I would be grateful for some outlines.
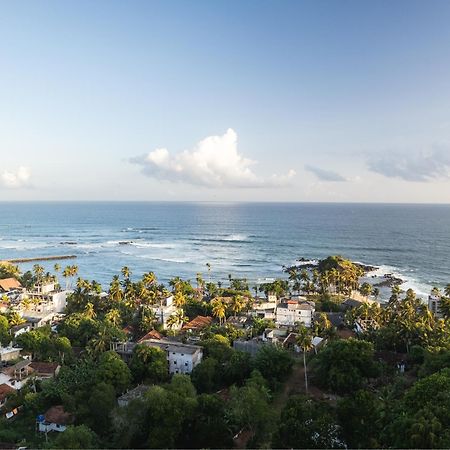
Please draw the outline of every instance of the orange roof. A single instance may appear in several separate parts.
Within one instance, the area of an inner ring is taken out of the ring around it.
[[[8,394],[15,391],[15,389],[4,383],[2,384],[0,384],[0,401],[3,402],[6,398]]]
[[[19,281],[14,278],[8,278],[4,279],[0,279],[0,289],[6,292],[11,290],[13,289],[17,289],[22,287]]]
[[[160,340],[164,337],[156,330],[152,330],[149,332],[140,339],[139,339],[138,343],[140,343],[146,340],[151,339],[155,339]]]
[[[201,329],[207,327],[211,325],[213,320],[212,317],[206,316],[197,316],[192,320],[184,325],[182,328],[184,330],[196,330]]]
[[[56,370],[58,369],[59,365],[58,363],[44,362],[40,362],[35,361],[31,362],[30,367],[36,372],[42,374],[55,374]]]

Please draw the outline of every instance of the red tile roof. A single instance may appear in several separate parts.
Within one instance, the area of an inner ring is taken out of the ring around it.
[[[39,374],[43,374],[54,375],[57,370],[59,366],[59,364],[57,363],[43,362],[32,361],[34,362],[31,362],[30,366],[33,370]]]
[[[13,289],[17,289],[22,287],[19,281],[14,278],[8,278],[4,279],[0,279],[0,289],[6,292],[11,290]]]
[[[213,320],[212,317],[206,316],[197,316],[192,320],[184,325],[182,328],[184,330],[197,330],[205,328],[211,325]]]
[[[15,391],[15,389],[4,383],[2,384],[0,384],[0,401],[3,402],[10,393]]]
[[[164,337],[156,330],[152,330],[149,332],[141,338],[139,339],[138,343],[140,343],[146,340],[151,339],[155,339],[160,340]]]

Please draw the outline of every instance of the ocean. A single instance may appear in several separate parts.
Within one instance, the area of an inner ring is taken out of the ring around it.
[[[279,203],[194,203],[96,202],[44,203],[0,203],[0,260],[51,255],[77,255],[77,260],[59,261],[61,265],[76,264],[82,277],[99,281],[107,288],[112,276],[120,272],[121,267],[128,266],[136,277],[153,270],[163,283],[176,275],[194,282],[198,271],[208,278],[207,262],[211,265],[211,279],[227,281],[229,273],[235,278],[246,278],[253,282],[283,276],[282,266],[295,264],[298,258],[314,259],[323,258],[331,254],[340,254],[355,261],[378,266],[377,275],[391,273],[405,280],[404,289],[411,287],[424,297],[434,285],[441,287],[450,282],[450,205],[347,204]],[[53,268],[54,261],[40,263],[49,270]],[[22,270],[30,269],[34,263],[21,264]]]

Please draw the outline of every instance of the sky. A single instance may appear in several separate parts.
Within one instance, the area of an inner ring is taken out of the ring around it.
[[[58,200],[207,201],[278,201],[450,203],[450,0],[394,1],[299,0],[129,1],[50,1],[0,0],[0,201]]]

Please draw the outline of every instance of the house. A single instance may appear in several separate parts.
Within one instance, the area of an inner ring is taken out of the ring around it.
[[[200,346],[189,344],[185,344],[181,342],[164,339],[146,339],[144,340],[140,340],[139,344],[159,348],[166,353],[168,364],[168,369],[170,374],[189,374],[202,361],[203,355],[203,350]],[[110,348],[118,353],[125,361],[129,361],[137,344],[133,342],[112,342]]]
[[[442,314],[440,310],[440,304],[441,296],[432,294],[428,296],[428,307],[429,309],[433,314],[436,318],[442,318]]]
[[[0,384],[0,408],[1,408],[5,405],[7,398],[7,396],[16,390],[7,384],[3,383],[4,384]]]
[[[168,319],[173,315],[179,310],[173,303],[174,296],[170,294],[170,296],[160,299],[160,305],[154,305],[150,306],[150,307],[159,323],[163,325],[163,329],[169,329],[168,323]],[[181,322],[178,328],[181,328]],[[174,329],[174,327],[171,328]]]
[[[302,351],[302,349],[297,343],[298,333],[291,332],[286,338],[283,342],[283,347],[291,349],[298,353]],[[318,336],[314,336],[311,341],[312,348],[316,354],[320,347],[324,345],[326,341],[322,338]]]
[[[18,337],[18,336],[31,330],[31,326],[28,324],[26,323],[18,325],[14,326],[13,325],[10,329],[11,334],[15,337],[14,338]]]
[[[59,372],[61,367],[58,363],[42,362],[32,361],[29,366],[32,370],[34,375],[35,375],[41,379],[45,379],[54,378]]]
[[[212,317],[206,316],[201,316],[199,315],[189,322],[183,325],[182,330],[185,331],[196,332],[208,327],[211,326],[213,320]]]
[[[314,302],[308,301],[289,300],[285,300],[276,307],[276,323],[280,326],[294,326],[302,322],[306,327],[311,327],[315,310],[315,306]]]
[[[23,290],[22,286],[19,281],[14,278],[7,278],[5,279],[0,279],[0,293],[3,294],[8,294],[12,292],[15,292]]]
[[[19,358],[22,348],[13,347],[9,346],[10,347],[0,347],[0,363],[5,363]]]
[[[276,316],[277,301],[268,301],[264,302],[255,303],[251,312],[254,317],[256,317],[268,320],[275,320]]]
[[[275,344],[281,344],[285,339],[288,333],[286,329],[280,329],[274,328],[276,329],[267,328],[263,333],[261,336],[261,340],[268,343]]]
[[[33,329],[41,327],[48,324],[52,324],[56,314],[52,311],[46,311],[44,312],[36,312],[32,314],[27,314],[22,316],[26,323]]]
[[[150,386],[144,385],[139,385],[136,387],[128,391],[122,395],[117,399],[119,407],[124,407],[128,405],[132,400],[138,399],[143,397],[146,392],[150,389]]]
[[[139,344],[146,340],[153,339],[161,340],[163,337],[163,335],[156,330],[151,330],[141,338],[138,341]]]
[[[37,420],[38,424],[38,431],[46,433],[50,431],[64,432],[66,430],[67,426],[74,422],[74,417],[69,413],[65,411],[62,405],[52,407],[43,415],[38,416]]]
[[[203,349],[199,346],[190,344],[186,344],[179,342],[175,342],[162,339],[160,340],[151,339],[141,342],[146,345],[159,348],[166,351],[169,368],[169,374],[188,374],[202,361],[203,355]]]

